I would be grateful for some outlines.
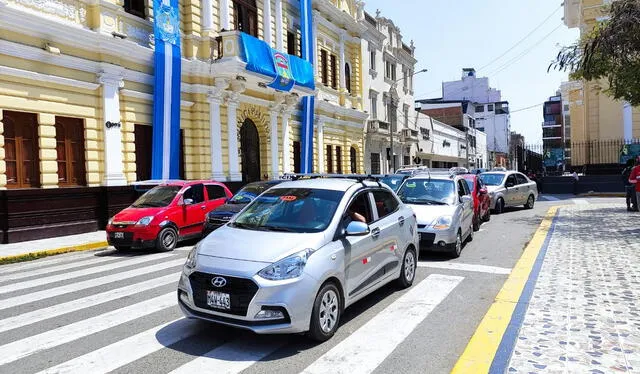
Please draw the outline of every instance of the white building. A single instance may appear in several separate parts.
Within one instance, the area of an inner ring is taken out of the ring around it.
[[[390,172],[395,164],[397,168],[403,165],[413,164],[418,151],[419,130],[416,124],[417,113],[413,107],[413,76],[417,61],[414,57],[414,46],[403,43],[401,33],[391,20],[382,17],[378,11],[375,17],[367,13],[361,23],[367,27],[362,37],[362,71],[364,87],[364,110],[370,114],[366,129],[364,164],[366,171],[376,174]],[[397,100],[393,106],[391,92],[395,82]],[[392,140],[391,131],[394,135]]]
[[[448,82],[443,82],[443,101],[460,100],[468,101],[475,106],[476,129],[487,133],[487,145],[490,155],[490,161],[495,162],[491,166],[496,165],[496,161],[502,157],[508,155],[511,129],[510,122],[509,106],[508,102],[502,100],[500,91],[490,87],[488,77],[480,78],[476,77],[475,69],[467,68],[462,70],[462,76],[461,80]]]
[[[420,138],[418,144],[419,150],[417,154],[421,164],[427,166],[434,168],[447,168],[459,166],[467,166],[466,160],[467,156],[467,141],[465,132],[430,117],[424,114],[419,113],[417,123],[420,130]]]

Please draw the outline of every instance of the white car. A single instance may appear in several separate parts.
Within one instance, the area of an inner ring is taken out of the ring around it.
[[[503,213],[505,207],[522,206],[528,209],[533,209],[535,202],[538,197],[538,192],[536,183],[523,174],[515,171],[499,172],[491,172],[483,173],[479,176],[487,187],[491,200],[491,209],[497,214]]]

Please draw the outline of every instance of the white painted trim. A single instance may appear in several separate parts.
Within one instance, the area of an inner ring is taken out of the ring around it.
[[[24,70],[5,66],[0,66],[0,75],[5,75],[42,82],[62,85],[70,87],[94,91],[99,87],[99,84],[93,83],[67,78]]]
[[[504,275],[508,275],[511,273],[511,269],[508,268],[491,266],[475,264],[455,263],[449,262],[428,262],[422,261],[417,263],[418,267],[443,269],[460,271],[477,272],[492,274]]]

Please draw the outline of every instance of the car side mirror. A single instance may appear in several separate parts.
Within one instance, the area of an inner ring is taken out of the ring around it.
[[[192,205],[193,203],[193,199],[184,199],[183,201],[183,205],[185,206]]]
[[[488,193],[487,189],[483,188],[482,187],[479,191],[480,195],[486,195]]]
[[[510,188],[514,187],[514,184],[511,182],[509,182],[505,184],[505,186],[506,188]]]
[[[464,203],[471,202],[472,202],[472,200],[471,196],[465,195],[466,196],[461,196],[460,198],[460,202],[464,204]]]
[[[363,236],[369,234],[370,230],[368,225],[365,223],[357,221],[353,221],[347,226],[346,231],[346,236]]]

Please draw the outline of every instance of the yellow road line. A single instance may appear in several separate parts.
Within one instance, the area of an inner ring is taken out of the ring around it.
[[[85,251],[109,247],[107,241],[101,241],[99,242],[94,242],[85,244],[62,247],[54,249],[45,250],[30,252],[31,253],[0,257],[0,264],[4,264],[27,261],[49,256],[54,255],[71,252]]]
[[[535,262],[543,246],[559,206],[555,206],[549,209],[545,217],[529,243],[483,319],[480,323],[470,341],[451,372],[453,374],[488,373],[504,334],[510,322],[514,311],[526,284]]]

